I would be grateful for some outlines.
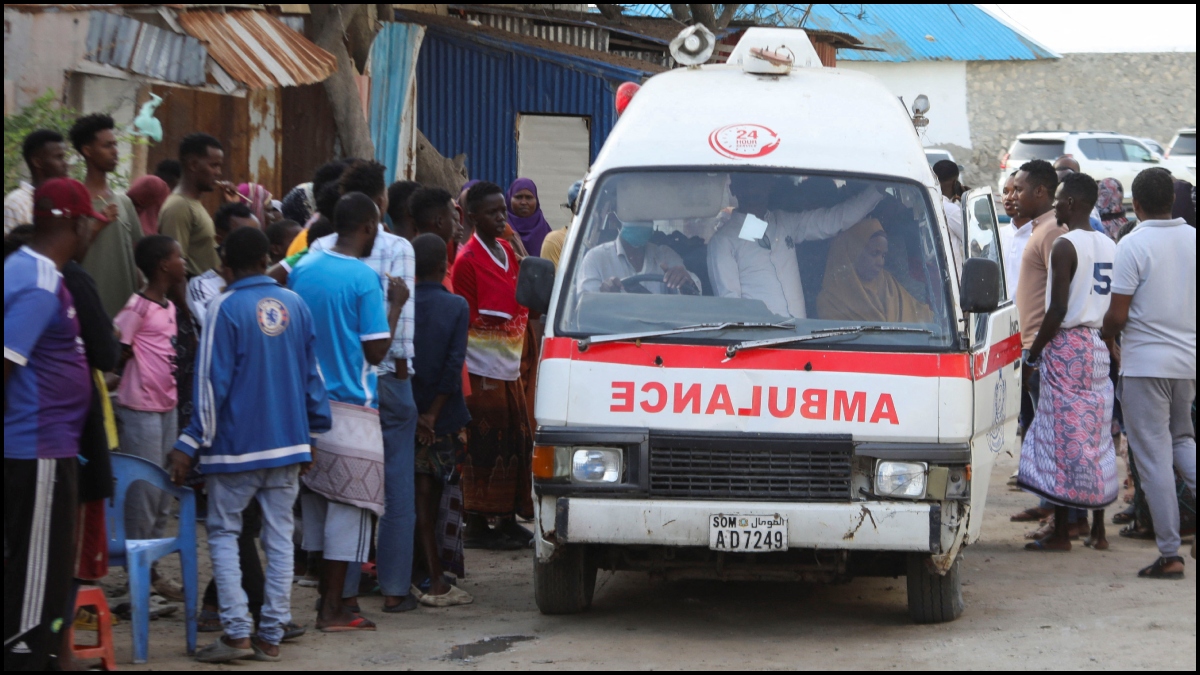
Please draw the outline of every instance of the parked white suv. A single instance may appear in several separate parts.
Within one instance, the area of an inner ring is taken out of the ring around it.
[[[1097,179],[1110,177],[1118,179],[1124,188],[1126,202],[1131,202],[1131,188],[1133,179],[1144,169],[1154,166],[1166,167],[1178,178],[1191,182],[1195,181],[1194,168],[1189,170],[1182,157],[1177,160],[1166,160],[1136,137],[1102,131],[1039,131],[1019,135],[1001,162],[1001,172],[998,182],[998,190],[1002,192],[1007,175],[1031,159],[1043,159],[1052,163],[1060,156],[1069,155],[1078,161],[1081,171]]]
[[[1194,183],[1196,172],[1196,129],[1192,127],[1179,130],[1168,146],[1165,156],[1170,163],[1184,163],[1191,174],[1181,177]]]

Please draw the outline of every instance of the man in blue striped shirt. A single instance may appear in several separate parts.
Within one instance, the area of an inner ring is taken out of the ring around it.
[[[332,428],[329,398],[318,368],[314,320],[304,300],[266,276],[270,242],[257,227],[235,230],[224,242],[224,259],[234,281],[208,306],[207,323],[197,358],[194,406],[191,421],[170,453],[171,478],[181,485],[197,454],[209,494],[207,529],[214,576],[217,582],[224,636],[196,654],[201,662],[220,662],[243,658],[273,661],[279,659],[279,645],[290,616],[291,587],[293,568],[293,506],[299,490],[299,477],[311,463],[310,438]],[[262,542],[268,562],[258,635],[252,639],[253,621],[241,580],[238,546],[243,511],[255,499],[262,508]]]

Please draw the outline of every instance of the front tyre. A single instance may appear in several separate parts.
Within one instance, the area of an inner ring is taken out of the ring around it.
[[[577,545],[559,545],[549,562],[542,562],[534,555],[534,581],[535,601],[541,613],[549,615],[580,613],[589,608],[592,601],[598,567],[584,547]]]
[[[962,614],[965,605],[962,597],[960,575],[961,556],[957,557],[951,567],[943,576],[932,571],[928,563],[930,556],[926,554],[910,554],[907,559],[907,585],[909,614],[915,623],[921,624],[942,623],[952,621]]]

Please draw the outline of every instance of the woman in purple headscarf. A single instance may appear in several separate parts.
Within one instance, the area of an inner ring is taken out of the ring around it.
[[[530,255],[539,256],[544,238],[551,232],[551,227],[546,220],[540,207],[536,186],[533,181],[527,178],[518,178],[511,185],[507,193],[509,223],[520,237]]]

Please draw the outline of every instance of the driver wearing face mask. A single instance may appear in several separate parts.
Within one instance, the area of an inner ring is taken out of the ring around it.
[[[616,240],[598,246],[587,253],[582,262],[582,271],[578,283],[578,292],[628,292],[662,294],[673,292],[695,295],[699,293],[700,285],[699,278],[687,271],[680,256],[669,247],[650,243],[654,230],[652,221],[622,223]],[[652,275],[657,279],[622,284],[622,280],[639,275]]]

